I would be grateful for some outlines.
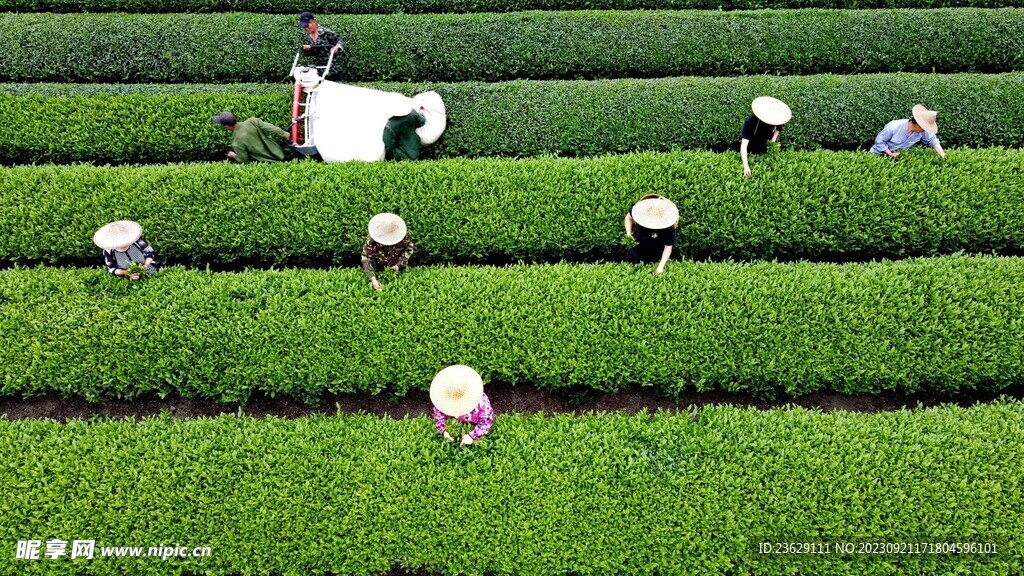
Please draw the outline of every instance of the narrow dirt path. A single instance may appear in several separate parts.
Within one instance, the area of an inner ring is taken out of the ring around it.
[[[972,391],[953,395],[942,395],[931,393],[906,394],[854,395],[826,392],[767,400],[748,395],[720,392],[688,393],[675,400],[658,395],[653,389],[636,387],[612,394],[588,390],[556,394],[528,386],[511,386],[494,384],[485,389],[496,410],[502,412],[537,413],[638,412],[644,409],[653,412],[660,409],[671,411],[685,410],[689,407],[728,404],[765,410],[790,405],[833,411],[875,412],[935,406],[948,403],[966,406],[981,402],[989,402],[1002,395],[1024,399],[1024,385],[1015,386],[1000,393]],[[162,399],[150,396],[130,401],[111,401],[104,403],[90,403],[82,399],[48,395],[29,399],[0,397],[0,413],[9,419],[48,418],[60,421],[89,418],[97,415],[115,418],[157,416],[164,412],[182,419],[240,413],[239,403],[218,403],[209,399],[172,396]],[[246,414],[257,417],[298,418],[315,414],[351,414],[362,412],[395,418],[430,414],[432,408],[426,391],[415,391],[402,399],[384,395],[352,394],[324,395],[318,404],[308,405],[292,398],[260,396],[252,398],[240,411]]]

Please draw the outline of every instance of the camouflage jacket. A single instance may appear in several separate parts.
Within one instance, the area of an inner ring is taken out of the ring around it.
[[[325,77],[338,78],[343,67],[344,45],[340,35],[325,27],[319,25],[317,37],[315,41],[307,31],[305,43],[314,46],[319,45],[324,47],[313,47],[307,53],[317,66],[322,66],[326,65],[330,57],[330,52],[333,46],[343,46],[334,55],[331,68]]]
[[[375,279],[376,268],[385,268],[398,265],[400,269],[406,267],[415,247],[407,235],[403,240],[393,245],[383,245],[367,237],[361,256],[362,267],[370,280]]]

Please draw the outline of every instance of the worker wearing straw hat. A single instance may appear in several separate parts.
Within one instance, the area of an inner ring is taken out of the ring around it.
[[[777,142],[783,127],[792,117],[791,109],[782,101],[769,96],[762,96],[752,100],[752,113],[745,120],[741,135],[740,151],[744,176],[751,176],[751,171],[748,161],[748,153],[766,153],[768,141]]]
[[[936,121],[937,112],[927,109],[924,105],[918,104],[913,107],[911,118],[890,121],[878,134],[870,151],[875,154],[884,154],[894,159],[898,157],[901,150],[906,150],[918,142],[922,142],[933,148],[941,158],[945,160],[945,153],[936,135],[938,128]]]
[[[462,422],[476,424],[475,428],[469,433],[462,436],[461,445],[469,445],[489,432],[494,421],[494,413],[488,398],[484,393],[482,378],[476,371],[466,365],[454,365],[441,370],[434,378],[430,387],[430,397],[433,404],[437,430],[447,441],[455,441],[446,429],[447,419],[452,416]]]
[[[405,222],[397,215],[390,213],[382,213],[374,216],[369,223],[369,235],[363,247],[361,258],[362,266],[374,290],[379,291],[383,289],[376,275],[376,269],[381,268],[391,268],[396,276],[402,268],[406,267],[414,250],[414,246],[407,234],[407,228]]]
[[[142,229],[138,222],[123,220],[106,224],[94,233],[92,242],[102,249],[107,270],[112,274],[119,276],[127,276],[134,280],[139,280],[139,274],[130,272],[133,264],[141,266],[148,274],[156,271],[154,250],[146,241],[141,238]]]
[[[650,194],[640,199],[625,216],[624,225],[627,234],[639,244],[626,252],[626,261],[636,263],[648,263],[659,262],[653,274],[658,275],[662,274],[676,241],[676,229],[678,225],[679,213],[675,204],[660,195]]]

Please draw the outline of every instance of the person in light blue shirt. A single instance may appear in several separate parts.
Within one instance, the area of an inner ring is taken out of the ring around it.
[[[937,112],[929,110],[923,105],[919,104],[912,107],[912,118],[896,120],[888,123],[876,137],[870,152],[877,154],[884,154],[894,159],[898,157],[900,150],[906,150],[918,142],[922,142],[933,148],[940,157],[945,159],[945,154],[936,135],[938,129],[936,121]]]

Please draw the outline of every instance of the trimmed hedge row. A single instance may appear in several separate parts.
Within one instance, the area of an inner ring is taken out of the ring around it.
[[[270,2],[266,0],[0,0],[0,12],[78,12],[187,13],[223,12],[294,13],[310,10],[316,13],[351,14],[514,12],[532,10],[560,11],[573,10],[684,10],[688,9],[729,10],[826,8],[834,9],[971,7],[985,8],[1024,7],[1022,0],[496,0],[316,0],[312,1],[290,0]]]
[[[770,93],[788,101],[796,115],[781,138],[785,148],[865,149],[888,120],[908,116],[913,102],[924,102],[938,111],[943,146],[1021,146],[1024,136],[1024,73],[996,75],[959,74],[951,75],[892,74],[840,76],[709,78],[585,81],[520,81],[504,83],[410,84],[374,84],[377,88],[409,94],[435,89],[444,97],[449,114],[449,128],[437,144],[425,150],[428,157],[580,155],[688,148],[737,149],[740,129],[754,97]],[[0,84],[0,163],[93,161],[97,162],[138,163],[224,159],[231,135],[209,122],[211,116],[227,108],[244,117],[254,115],[284,127],[290,122],[290,89],[284,85],[40,85]]]
[[[983,8],[1024,7],[1023,0],[497,0],[316,0],[312,1],[290,0],[271,2],[267,0],[0,0],[0,12],[60,12],[198,13],[216,12],[299,13],[307,9],[316,13],[350,14],[514,12],[532,10],[558,11],[575,10],[729,10],[822,8],[833,9],[982,7]]]
[[[729,574],[848,576],[929,576],[954,572],[979,576],[1013,576],[1024,572],[1020,518],[1024,512],[1024,451],[1016,440],[1024,434],[1024,406],[1006,401],[967,409],[957,407],[875,414],[824,414],[798,409],[763,412],[721,406],[677,415],[522,416],[499,413],[492,432],[475,446],[463,449],[441,441],[428,418],[396,420],[366,416],[283,419],[222,416],[217,419],[71,422],[0,420],[0,475],[6,488],[0,496],[0,531],[10,540],[59,538],[96,540],[96,559],[16,560],[13,552],[0,556],[0,569],[9,574],[125,574],[338,574],[375,576],[399,567],[413,573],[482,575]],[[835,542],[995,543],[996,554],[836,554]],[[100,558],[103,547],[176,545],[211,547],[208,558]],[[760,554],[759,541],[828,542],[832,553],[809,556]]]
[[[424,390],[439,367],[458,362],[475,366],[487,380],[533,384],[543,389],[582,387],[614,392],[636,382],[672,394],[691,389],[800,394],[829,389],[845,393],[998,390],[1024,381],[1023,260],[991,257],[941,257],[859,265],[672,263],[663,277],[652,276],[652,267],[623,264],[440,268],[414,267],[395,280],[383,274],[384,292],[373,292],[361,270],[299,270],[219,274],[174,268],[138,283],[116,277],[97,269],[12,269],[0,273],[0,395],[61,394],[89,399],[128,398],[153,393],[245,401],[255,390],[307,399],[326,393]]]
[[[895,72],[1000,72],[1024,69],[1024,9],[959,9],[868,11],[795,10],[727,13],[683,11],[520,12],[508,14],[323,16],[323,23],[339,32],[350,46],[347,80],[454,81],[524,78],[641,78],[685,75],[714,76],[759,73],[785,74]],[[82,82],[173,82],[282,81],[302,40],[294,15],[228,14],[89,15],[81,14],[48,15],[0,13],[0,80]]]
[[[684,258],[793,259],[856,259],[949,253],[960,251],[1024,254],[1024,150],[954,150],[944,162],[929,150],[905,154],[898,162],[864,153],[783,153],[755,159],[753,178],[743,178],[737,154],[692,153],[623,155],[591,159],[451,160],[423,163],[326,165],[310,162],[275,165],[184,165],[108,168],[84,166],[12,168],[0,172],[0,261],[99,265],[102,259],[90,239],[94,230],[108,221],[126,218],[139,220],[163,262],[196,265],[354,265],[366,236],[366,223],[375,212],[394,211],[405,217],[417,247],[416,264],[619,257],[627,244],[621,220],[634,201],[648,192],[672,197],[682,211],[677,250]]]

